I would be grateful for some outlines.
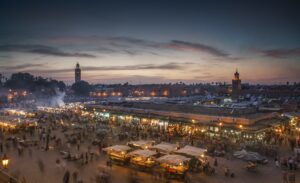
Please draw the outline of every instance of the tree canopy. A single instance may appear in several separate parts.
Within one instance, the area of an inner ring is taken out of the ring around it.
[[[28,73],[24,73],[18,72],[20,73],[15,73],[11,75],[11,76],[4,84],[5,87],[12,89],[25,89],[33,92],[38,90],[49,89],[59,88],[60,91],[64,91],[66,87],[65,83],[63,81],[59,81],[47,78],[39,77],[41,76],[35,77]]]

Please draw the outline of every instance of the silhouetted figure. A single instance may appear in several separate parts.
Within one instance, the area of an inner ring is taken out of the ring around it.
[[[65,173],[63,179],[63,183],[69,183],[70,176],[70,172],[69,171],[65,171],[67,172]]]

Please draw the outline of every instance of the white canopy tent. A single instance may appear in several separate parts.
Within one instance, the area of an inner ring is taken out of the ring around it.
[[[204,154],[207,150],[203,148],[200,148],[192,146],[186,145],[185,147],[180,149],[176,151],[175,152],[179,154],[184,154],[189,156],[193,156],[197,158],[204,156]]]
[[[181,165],[185,162],[191,161],[189,160],[191,159],[181,155],[166,155],[164,156],[163,156],[157,159],[158,162],[161,163],[166,163],[171,165],[175,165],[176,166]]]
[[[146,158],[153,156],[157,154],[155,151],[147,150],[136,150],[131,152],[127,155],[132,156],[138,156]]]
[[[177,146],[178,145],[169,143],[163,142],[162,143],[152,146],[151,149],[156,149],[154,150],[162,151],[168,153],[173,152],[177,150]]]
[[[151,147],[152,147],[152,146],[154,143],[154,141],[147,141],[143,140],[139,140],[137,141],[132,141],[128,142],[128,145],[131,146],[138,147],[142,149],[147,149]]]
[[[107,147],[102,150],[107,152],[110,151],[125,152],[129,151],[131,148],[126,145],[115,145],[113,146]]]
[[[234,152],[233,156],[239,159],[241,159],[247,161],[253,161],[257,162],[259,161],[267,163],[267,159],[263,156],[256,152],[247,151],[243,149],[244,150]]]

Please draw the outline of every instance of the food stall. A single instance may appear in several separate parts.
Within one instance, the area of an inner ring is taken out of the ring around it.
[[[149,148],[152,150],[156,150],[155,151],[161,154],[168,154],[173,152],[177,150],[178,150],[178,146],[175,144],[168,143],[164,142],[163,141],[162,143],[155,145]]]
[[[186,145],[186,146],[176,151],[175,152],[175,153],[180,154],[187,156],[188,156],[194,157],[200,160],[203,160],[205,158],[205,154],[207,151],[207,149],[195,147],[193,146]]]
[[[135,149],[148,149],[154,145],[155,141],[137,140],[139,141],[131,141],[127,143],[127,145]]]
[[[129,160],[128,153],[131,149],[131,148],[125,145],[113,145],[115,146],[111,146],[103,149],[103,151],[105,151],[111,160],[119,162],[125,163]]]
[[[128,155],[130,158],[130,162],[133,166],[137,166],[143,168],[152,168],[155,164],[156,163],[155,159],[157,158],[154,156],[158,154],[154,151],[149,150],[145,149],[146,150],[136,150],[129,153]]]
[[[182,176],[189,170],[189,163],[191,159],[181,155],[177,155],[173,154],[171,155],[166,155],[161,157],[157,159],[157,162],[159,162],[161,167],[164,168],[164,169],[167,174],[167,175]]]
[[[0,116],[0,129],[5,131],[6,130],[12,130],[14,131],[26,128],[32,127],[36,127],[38,125],[37,123],[37,119],[31,118],[30,119],[22,117],[6,116]]]
[[[210,168],[209,165],[208,159],[206,158],[205,153],[208,151],[205,149],[192,146],[186,145],[186,146],[174,152],[177,154],[180,154],[185,156],[191,158],[190,164],[190,168],[196,171],[203,169],[206,167]]]

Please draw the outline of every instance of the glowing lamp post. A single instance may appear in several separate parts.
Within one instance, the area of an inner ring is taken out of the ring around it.
[[[2,164],[5,170],[8,166],[9,162],[9,161],[8,157],[6,155],[5,153],[2,159]]]

